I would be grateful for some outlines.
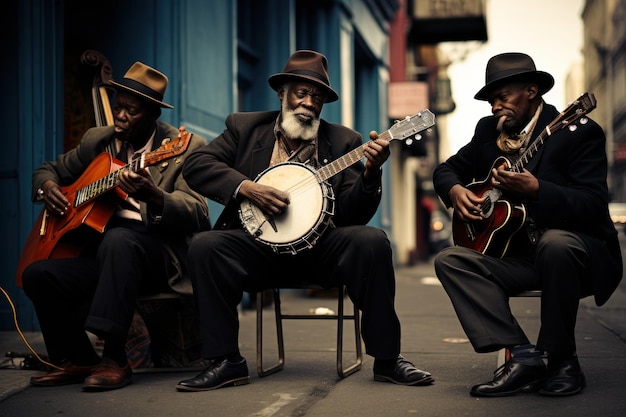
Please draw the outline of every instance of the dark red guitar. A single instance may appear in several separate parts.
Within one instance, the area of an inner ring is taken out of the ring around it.
[[[124,168],[136,172],[165,160],[184,153],[188,147],[192,134],[180,127],[179,137],[164,144],[154,151],[147,153],[127,164],[115,159],[108,153],[102,153],[93,160],[82,175],[73,184],[60,188],[69,202],[67,213],[62,216],[52,215],[44,208],[35,223],[25,242],[17,268],[17,286],[21,287],[22,273],[29,264],[37,260],[53,258],[70,258],[78,256],[94,236],[103,233],[120,200],[125,200],[128,195],[118,187],[119,181],[118,177]]]
[[[491,168],[488,177],[482,181],[470,183],[466,187],[480,197],[487,197],[481,207],[481,214],[483,221],[468,223],[459,220],[457,216],[453,216],[453,238],[456,245],[467,247],[488,255],[499,257],[504,256],[515,233],[522,228],[527,216],[525,207],[521,204],[514,204],[503,198],[502,191],[491,186]],[[557,131],[573,124],[596,107],[596,101],[593,94],[584,93],[553,120],[540,134],[514,164],[505,157],[500,157],[492,164],[492,169],[504,166],[515,172],[522,172],[525,166],[543,145],[549,136]],[[584,118],[580,123],[585,123]]]

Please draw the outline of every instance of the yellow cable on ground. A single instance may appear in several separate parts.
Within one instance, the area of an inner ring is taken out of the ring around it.
[[[25,344],[28,348],[39,361],[43,364],[55,369],[61,370],[64,369],[53,364],[46,361],[42,358],[40,356],[29,343],[24,335],[21,330],[18,323],[17,316],[17,312],[15,307],[8,293],[0,285],[0,289],[7,299],[11,307],[13,314],[14,323],[17,331],[20,336]]]

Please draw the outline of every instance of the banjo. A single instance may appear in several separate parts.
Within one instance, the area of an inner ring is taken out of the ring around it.
[[[364,150],[366,143],[317,170],[307,165],[297,162],[286,162],[267,168],[258,175],[255,182],[289,192],[290,204],[283,213],[270,217],[248,199],[242,200],[239,210],[239,216],[245,230],[258,241],[269,246],[278,254],[296,254],[313,247],[329,225],[335,209],[335,199],[333,189],[327,180],[365,157]],[[389,141],[398,139],[421,140],[420,132],[434,125],[434,114],[428,110],[424,110],[397,122],[389,129],[378,136]]]

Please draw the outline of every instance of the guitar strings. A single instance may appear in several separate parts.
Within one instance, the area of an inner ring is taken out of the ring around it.
[[[319,174],[327,173],[327,175],[321,175],[327,179],[333,176],[347,168],[363,158],[364,154],[359,157],[356,160],[352,161],[353,158],[358,156],[359,153],[363,151],[365,145],[363,145],[357,148],[316,171],[302,180],[293,184],[293,185],[284,190],[291,195],[298,195],[302,192],[308,191],[309,187],[313,185],[318,185],[325,180],[324,179],[318,180]],[[343,162],[343,167],[339,166],[339,169],[334,169],[334,165],[342,165]],[[348,163],[344,163],[344,159],[349,159]]]

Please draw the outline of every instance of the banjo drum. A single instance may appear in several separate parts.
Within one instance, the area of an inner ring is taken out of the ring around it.
[[[266,169],[257,176],[255,182],[289,192],[290,203],[285,211],[279,215],[271,216],[264,214],[261,209],[247,199],[241,202],[239,209],[239,216],[245,230],[258,241],[270,246],[278,254],[294,254],[312,248],[330,224],[335,211],[335,198],[333,190],[327,180],[365,157],[364,150],[368,143],[365,143],[317,170],[307,165],[296,162],[285,162]],[[380,138],[390,141],[395,139],[420,140],[419,132],[434,126],[434,114],[427,109],[396,122],[390,129],[380,134]]]
[[[273,187],[288,192],[290,196],[290,203],[283,213],[270,217],[265,215],[258,207],[248,200],[242,202],[240,208],[240,218],[247,232],[253,236],[259,241],[268,245],[278,254],[295,254],[306,249],[312,248],[319,238],[327,228],[334,213],[335,202],[333,190],[328,182],[321,180],[314,169],[304,164],[295,162],[287,162],[268,168],[259,175],[255,182]]]

